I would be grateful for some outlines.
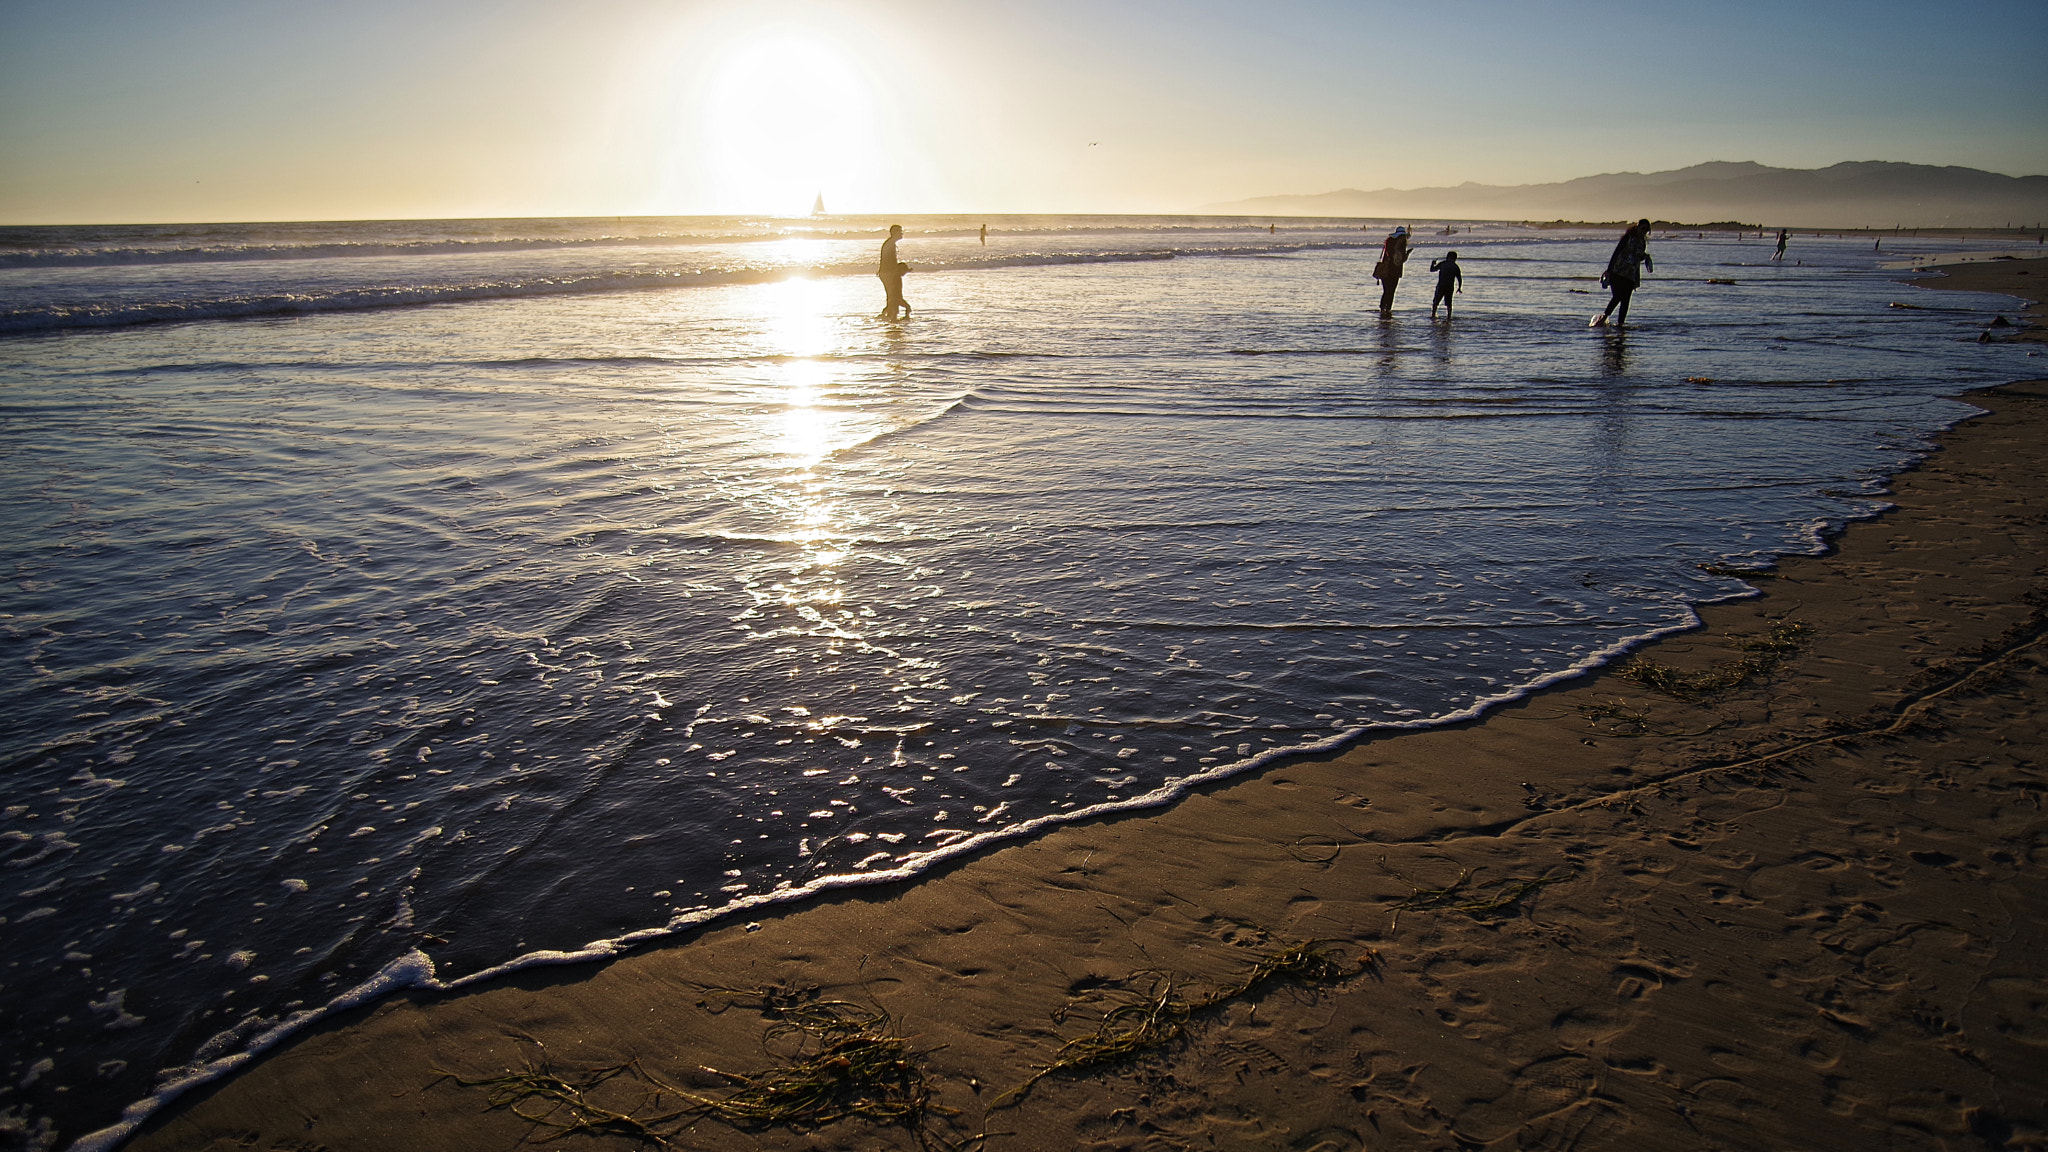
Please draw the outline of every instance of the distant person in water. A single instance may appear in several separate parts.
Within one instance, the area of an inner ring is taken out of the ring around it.
[[[988,228],[986,224],[980,225],[980,241],[981,245],[985,246],[987,241]]]
[[[1611,315],[1617,324],[1626,324],[1631,294],[1641,282],[1641,270],[1645,265],[1654,273],[1654,263],[1646,249],[1651,221],[1643,219],[1624,233],[1615,248],[1601,280],[1602,285],[1610,289],[1611,297],[1604,311],[1592,319],[1591,326],[1606,326]]]
[[[1462,290],[1462,274],[1457,262],[1457,251],[1451,250],[1440,260],[1433,260],[1430,264],[1430,269],[1439,275],[1431,306],[1432,319],[1439,304],[1444,306],[1447,316],[1452,313],[1453,293]]]
[[[1789,233],[1786,229],[1781,229],[1777,238],[1776,250],[1773,257],[1774,260],[1781,260],[1786,253]]]
[[[882,280],[886,295],[885,305],[879,317],[891,320],[898,319],[899,308],[902,317],[908,317],[912,309],[903,296],[903,276],[909,269],[907,264],[898,262],[897,245],[902,235],[902,225],[891,225],[887,239],[882,243],[877,275]]]
[[[1406,226],[1398,226],[1383,242],[1382,256],[1373,271],[1373,277],[1381,281],[1382,287],[1380,310],[1384,314],[1391,311],[1396,289],[1408,256],[1409,234]]]

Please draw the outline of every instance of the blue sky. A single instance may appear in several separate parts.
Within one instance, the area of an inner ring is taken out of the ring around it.
[[[1253,195],[1462,183],[1525,183],[1728,159],[1800,168],[1868,158],[1968,166],[2013,174],[2048,173],[2048,40],[2038,3],[1721,3],[1302,0],[1256,5],[1198,0],[717,0],[409,0],[0,0],[0,222],[802,212],[819,191],[838,212],[1176,211]]]

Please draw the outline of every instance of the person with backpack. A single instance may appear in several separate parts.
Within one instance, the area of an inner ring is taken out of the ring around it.
[[[1405,226],[1399,226],[1384,240],[1381,258],[1374,267],[1372,274],[1383,285],[1379,312],[1385,314],[1391,311],[1394,295],[1408,255],[1409,233]]]

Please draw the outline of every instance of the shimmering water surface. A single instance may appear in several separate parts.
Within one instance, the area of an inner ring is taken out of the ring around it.
[[[1382,321],[1368,274],[1383,228],[1183,219],[1001,220],[984,248],[971,220],[909,219],[910,322],[876,321],[875,221],[556,221],[0,230],[0,451],[4,456],[0,823],[5,1122],[28,1144],[74,1139],[341,999],[587,953],[819,887],[911,873],[943,855],[1107,806],[1161,803],[1193,780],[1371,728],[1460,718],[1692,621],[1691,604],[1748,590],[1699,568],[1815,549],[1826,528],[1882,508],[1882,483],[1970,408],[1945,396],[2024,373],[2024,351],[1973,342],[2003,298],[1920,292],[1887,279],[1864,240],[1798,240],[1789,267],[1760,239],[1662,237],[1627,333],[1587,330],[1611,236],[1495,227],[1422,239],[1400,311]],[[1455,245],[1468,275],[1455,320],[1428,317],[1426,259]]]

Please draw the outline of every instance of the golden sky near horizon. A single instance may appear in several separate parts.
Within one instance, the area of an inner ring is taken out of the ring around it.
[[[1048,0],[1030,5],[959,0],[596,0],[574,5],[533,0],[362,0],[341,6],[256,0],[9,0],[0,6],[0,222],[760,213],[803,214],[820,192],[833,212],[1183,211],[1246,196],[1462,183],[1526,183],[1727,159],[1809,168],[1857,158],[1959,164],[2018,174],[2048,170],[2048,101],[2037,22],[2007,0],[1970,0],[1932,27],[1901,0],[1801,8],[1733,0],[1679,6],[1567,0],[1545,7],[1477,0],[1419,4],[1286,0],[1257,8],[1211,0]],[[1903,52],[1938,52],[1967,40],[1974,65],[1936,84],[1904,85],[1889,62]],[[2003,22],[2013,31],[1989,42],[1971,29]]]

